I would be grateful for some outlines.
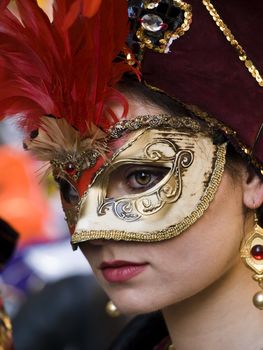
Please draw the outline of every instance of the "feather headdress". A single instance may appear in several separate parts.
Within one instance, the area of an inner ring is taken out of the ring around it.
[[[79,131],[81,135],[88,134],[92,123],[104,130],[117,120],[109,107],[109,103],[116,100],[123,105],[123,114],[127,113],[127,104],[125,99],[118,91],[114,89],[114,85],[125,71],[131,70],[130,66],[123,60],[115,60],[123,48],[128,31],[127,4],[122,0],[98,0],[94,1],[80,0],[55,0],[53,6],[53,20],[51,21],[46,14],[38,5],[36,0],[15,1],[19,14],[17,18],[7,7],[9,1],[4,0],[0,2],[0,82],[1,86],[0,99],[0,119],[9,116],[19,116],[27,131],[31,131],[38,127],[43,115],[51,115],[57,118],[64,118],[71,126]]]

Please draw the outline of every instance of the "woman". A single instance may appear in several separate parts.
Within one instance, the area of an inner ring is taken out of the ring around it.
[[[262,167],[263,130],[262,78],[260,74],[262,29],[260,18],[262,4],[255,1],[248,6],[244,1],[231,0],[226,3],[194,0],[188,2],[159,0],[131,1],[128,5],[130,20],[129,47],[124,46],[127,35],[127,5],[125,1],[93,2],[94,7],[80,1],[69,2],[60,0],[55,2],[53,23],[30,1],[17,4],[23,26],[4,9],[1,18],[4,43],[0,47],[4,54],[2,66],[7,74],[3,80],[9,89],[1,97],[1,115],[21,113],[24,117],[23,123],[30,134],[24,145],[41,159],[49,161],[61,191],[62,203],[72,235],[71,241],[74,248],[80,247],[90,263],[100,283],[122,313],[147,313],[134,322],[116,345],[115,349],[228,349],[261,349],[263,342],[263,315],[250,303],[257,286],[239,257],[254,271],[254,279],[262,286],[263,258],[262,230],[254,218],[256,212],[259,220],[263,199]],[[254,305],[262,309],[262,291],[254,297]],[[145,87],[134,81],[134,75],[143,80]],[[241,39],[235,37],[231,30],[231,24]],[[246,50],[241,46],[243,36]],[[127,76],[121,80],[125,71]]]

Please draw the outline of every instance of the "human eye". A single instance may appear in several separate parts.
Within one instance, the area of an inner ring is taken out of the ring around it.
[[[61,195],[64,200],[69,204],[77,204],[80,198],[78,193],[77,191],[71,183],[65,179],[61,177],[55,177],[55,180],[58,184]]]
[[[131,169],[128,173],[126,177],[126,183],[129,188],[133,191],[138,192],[147,190],[156,185],[164,176],[167,172],[165,169],[166,168],[148,167],[139,168]]]
[[[110,177],[109,182],[107,194],[108,197],[117,197],[125,195],[141,193],[153,187],[161,181],[165,176],[168,173],[169,169],[165,167],[152,166],[138,165],[126,165],[120,167],[113,172]]]

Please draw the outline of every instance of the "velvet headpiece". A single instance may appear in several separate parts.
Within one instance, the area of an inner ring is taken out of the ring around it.
[[[141,64],[140,68],[143,80],[149,87],[156,88],[186,104],[198,106],[200,110],[194,109],[195,113],[214,127],[223,131],[241,154],[262,172],[263,152],[263,28],[261,17],[263,10],[263,1],[253,0],[248,3],[244,0],[190,0],[186,2],[173,0],[128,0],[128,13],[131,25],[128,41],[144,41],[137,57]],[[104,129],[117,120],[107,107],[108,100],[117,100],[124,105],[124,116],[127,112],[127,105],[118,92],[112,88],[124,71],[132,70],[133,56],[124,44],[127,33],[126,0],[111,1],[57,0],[54,4],[54,20],[51,24],[34,0],[16,1],[20,15],[20,23],[6,8],[7,0],[0,2],[1,13],[0,76],[2,88],[0,99],[0,118],[9,115],[18,115],[23,117],[28,129],[34,129],[43,114],[51,114],[57,118],[64,118],[82,133],[86,133],[91,122]],[[126,58],[129,65],[121,60],[113,60],[121,50]],[[138,47],[133,51],[138,54]]]
[[[241,154],[250,161],[263,173],[263,32],[263,24],[261,16],[263,12],[263,2],[256,0],[248,2],[244,0],[214,0],[210,1],[202,0],[190,0],[186,2],[192,6],[191,12],[192,18],[184,35],[173,41],[166,53],[160,53],[145,47],[142,63],[142,75],[145,82],[149,87],[156,88],[188,105],[194,105],[206,113],[197,112],[201,118],[223,131]],[[163,20],[162,27],[167,24],[163,15],[158,14],[158,7],[164,6],[169,1],[149,1],[156,4],[146,10],[147,14],[156,14]],[[177,7],[183,1],[170,1]],[[143,15],[145,19],[145,11]]]

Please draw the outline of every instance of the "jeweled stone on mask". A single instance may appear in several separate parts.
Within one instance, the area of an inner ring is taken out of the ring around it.
[[[72,176],[73,175],[75,175],[77,171],[76,172],[76,168],[74,164],[70,162],[65,165],[65,170],[68,174]]]
[[[154,1],[156,2],[150,2],[145,5],[145,8],[149,9],[153,9],[157,7],[159,5],[159,1]]]
[[[141,23],[142,27],[148,31],[155,32],[156,32],[162,29],[164,24],[162,18],[156,15],[152,14],[145,14],[141,19]]]

